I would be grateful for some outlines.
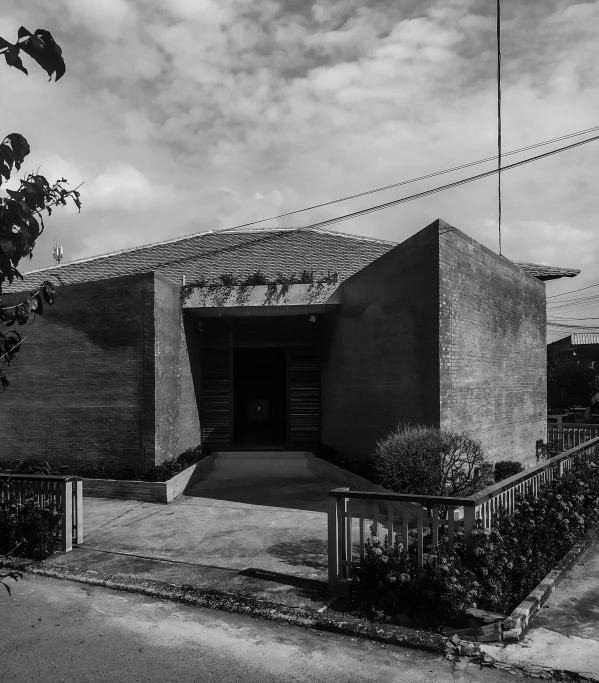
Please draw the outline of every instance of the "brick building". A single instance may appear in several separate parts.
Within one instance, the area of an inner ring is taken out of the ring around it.
[[[27,338],[19,361],[10,368],[10,387],[0,400],[4,456],[151,465],[173,457],[203,441],[216,449],[309,449],[323,442],[348,457],[367,458],[377,441],[401,421],[465,429],[481,440],[490,458],[533,458],[535,441],[546,436],[546,313],[544,280],[576,275],[579,271],[516,263],[500,257],[440,219],[400,244],[308,228],[209,232],[34,271],[6,291],[5,304],[15,303],[47,278],[59,283],[57,303],[26,329]]]

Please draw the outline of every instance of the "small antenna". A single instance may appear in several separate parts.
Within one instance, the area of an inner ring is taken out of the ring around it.
[[[63,247],[61,246],[56,245],[54,248],[53,253],[53,257],[57,264],[61,263],[64,257]]]

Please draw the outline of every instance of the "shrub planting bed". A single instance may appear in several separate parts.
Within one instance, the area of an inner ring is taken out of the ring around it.
[[[439,630],[445,627],[462,628],[468,626],[469,610],[479,608],[498,614],[510,614],[566,555],[579,539],[599,522],[599,448],[591,454],[577,457],[569,472],[541,486],[536,497],[531,492],[518,496],[513,515],[509,517],[500,511],[492,529],[484,529],[478,519],[474,534],[474,551],[469,551],[463,542],[463,533],[456,532],[454,549],[450,551],[440,546],[427,554],[423,569],[417,569],[416,560],[412,553],[405,552],[399,540],[393,545],[374,536],[366,540],[363,561],[353,573],[350,588],[350,599],[354,609],[375,619],[406,625],[406,620],[417,625]]]
[[[33,460],[16,461],[0,460],[0,471],[17,474],[73,475],[83,477],[83,496],[92,497],[131,500],[138,500],[146,502],[167,503],[175,499],[189,486],[206,475],[213,467],[214,458],[209,451],[198,446],[183,453],[176,460],[164,462],[159,465],[144,469],[138,469],[126,466],[114,466],[89,463],[78,466],[70,464],[51,463],[47,461]]]
[[[166,461],[158,465],[147,468],[137,468],[126,465],[112,465],[91,463],[73,464],[68,464],[31,459],[25,460],[16,460],[0,459],[0,471],[18,474],[74,475],[89,479],[99,479],[129,481],[165,482],[180,473],[209,455],[210,451],[201,445],[183,452],[176,460]]]

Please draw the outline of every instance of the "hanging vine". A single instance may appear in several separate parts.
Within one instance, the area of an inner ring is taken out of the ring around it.
[[[294,273],[289,275],[278,272],[274,278],[268,278],[259,270],[243,278],[238,278],[229,273],[223,274],[212,280],[208,280],[203,276],[182,286],[180,300],[182,306],[198,289],[203,290],[214,297],[213,304],[218,307],[222,307],[229,299],[234,289],[236,290],[236,305],[243,306],[248,304],[252,289],[257,286],[266,286],[264,305],[270,305],[278,303],[286,296],[293,285],[309,285],[308,296],[311,301],[315,301],[322,292],[325,287],[339,282],[339,276],[337,272],[330,272],[319,278],[315,278],[313,271],[303,270],[298,276]]]

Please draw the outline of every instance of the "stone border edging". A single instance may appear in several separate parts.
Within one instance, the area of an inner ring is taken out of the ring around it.
[[[583,555],[586,551],[599,536],[599,522],[581,538],[574,545],[562,559],[512,612],[502,623],[501,640],[508,642],[517,642],[523,637],[530,626],[532,621],[551,596],[562,581],[568,571]]]

